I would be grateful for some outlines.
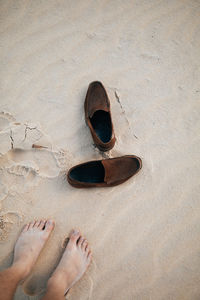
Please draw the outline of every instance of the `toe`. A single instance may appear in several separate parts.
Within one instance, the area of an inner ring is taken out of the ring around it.
[[[29,229],[28,227],[29,230],[33,228],[35,223],[35,221],[31,222],[29,225]]]
[[[77,242],[80,236],[80,234],[79,230],[73,230],[70,236],[70,241],[74,243],[78,243]]]
[[[25,225],[23,229],[23,232],[26,232],[27,231],[29,227],[29,223]]]
[[[81,236],[78,241],[78,245],[81,249],[82,244],[84,240],[85,239]]]
[[[39,228],[41,230],[43,230],[46,222],[47,221],[43,219],[43,220],[40,221]]]
[[[92,256],[91,249],[88,253],[87,258],[89,261],[91,260]]]
[[[83,251],[85,251],[88,244],[87,240],[84,240],[81,247]]]
[[[55,223],[53,220],[47,220],[45,224],[45,226],[44,230],[47,232],[51,232],[54,227]]]
[[[38,222],[37,220],[34,226],[35,227],[37,227],[38,228],[40,223],[40,219]]]
[[[28,226],[27,230],[29,230],[32,223],[31,222],[26,225]]]
[[[85,250],[86,256],[88,255],[91,250],[90,251],[89,245],[87,245]]]
[[[38,226],[40,222],[41,221],[36,220],[34,226],[34,228],[38,228]]]

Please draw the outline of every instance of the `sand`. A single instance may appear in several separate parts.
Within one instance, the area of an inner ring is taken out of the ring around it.
[[[15,300],[39,299],[45,290],[47,280],[60,258],[64,241],[73,227],[80,228],[89,241],[93,250],[93,262],[84,277],[70,292],[68,299],[115,300],[200,300],[200,265],[199,182],[200,168],[199,164],[200,96],[200,1],[195,0],[151,1],[124,1],[120,0],[102,1],[89,0],[79,1],[50,0],[46,1],[1,0],[1,50],[0,151],[0,263],[1,269],[9,266],[12,256],[13,246],[23,225],[31,220],[44,217],[53,218],[56,222],[56,227],[30,276],[17,292]],[[66,180],[66,172],[71,166],[88,160],[119,156],[124,154],[135,154],[143,159],[143,168],[137,175],[122,185],[112,188],[81,190],[71,187]],[[103,82],[110,97],[113,120],[117,141],[114,149],[104,154],[96,149],[84,119],[83,103],[89,82],[99,80]],[[32,144],[43,146],[43,148],[32,148]]]

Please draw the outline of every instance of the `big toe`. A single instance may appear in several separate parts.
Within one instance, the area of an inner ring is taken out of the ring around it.
[[[75,229],[76,230],[73,230],[70,236],[70,241],[68,242],[75,244],[76,244],[80,236],[80,234],[79,230]]]
[[[55,225],[55,222],[52,220],[47,220],[43,228],[45,236],[48,236],[51,232],[53,229]]]

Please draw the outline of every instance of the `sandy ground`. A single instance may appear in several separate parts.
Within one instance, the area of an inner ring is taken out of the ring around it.
[[[46,1],[2,0],[0,4],[1,18],[1,42],[0,159],[0,201],[1,206],[0,223],[0,265],[2,269],[10,264],[14,243],[23,225],[30,220],[48,216],[55,219],[56,227],[31,275],[17,292],[15,300],[38,299],[44,292],[48,277],[56,266],[62,252],[63,241],[73,227],[79,227],[90,242],[94,253],[93,263],[84,277],[69,294],[68,299],[75,300],[195,300],[200,299],[200,265],[199,182],[200,168],[199,164],[200,94],[200,0],[159,1],[155,0],[122,1],[102,1],[92,0],[78,1],[50,0]],[[106,189],[78,190],[71,187],[66,180],[66,171],[75,164],[89,160],[118,156],[124,154],[135,154],[143,159],[143,170],[123,185]],[[104,155],[94,147],[89,130],[85,125],[83,105],[88,85],[93,80],[103,81],[110,97],[113,119],[117,140],[115,148]],[[47,148],[33,149],[32,144],[42,145]]]

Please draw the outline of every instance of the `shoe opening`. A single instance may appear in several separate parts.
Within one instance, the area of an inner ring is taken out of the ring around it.
[[[99,161],[94,161],[96,162],[91,162],[78,166],[71,171],[69,176],[70,176],[71,179],[81,182],[92,183],[99,183],[104,182],[105,171],[103,166],[101,162]]]
[[[97,135],[102,142],[105,143],[109,142],[112,136],[112,127],[110,115],[109,113],[102,110],[98,110],[93,114],[92,118],[90,118],[91,123]]]

